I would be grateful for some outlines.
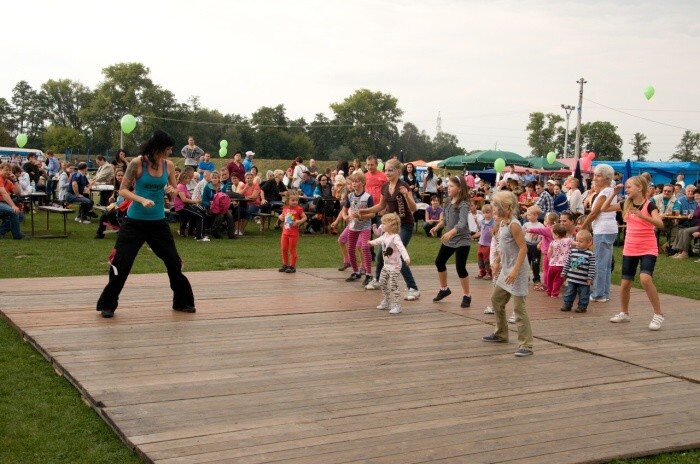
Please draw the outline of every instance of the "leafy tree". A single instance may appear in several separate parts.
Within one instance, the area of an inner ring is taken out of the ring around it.
[[[622,153],[621,149],[623,142],[620,136],[616,133],[617,127],[609,122],[597,121],[581,125],[583,145],[586,151],[593,151],[596,155],[596,160],[602,160],[617,161],[622,159]]]
[[[363,155],[375,154],[381,158],[387,158],[391,149],[395,145],[398,138],[398,131],[396,125],[403,114],[402,110],[398,108],[398,100],[393,96],[379,92],[373,92],[367,89],[359,89],[340,103],[332,103],[330,106],[334,113],[336,122],[341,126],[337,129],[340,133],[339,142],[347,146],[357,155]]]
[[[434,139],[434,159],[444,159],[453,156],[466,155],[466,150],[458,146],[459,142],[457,136],[444,132],[439,132]]]
[[[566,150],[567,157],[573,157],[575,152],[575,130],[569,131],[568,140],[565,136],[566,131],[565,127],[557,127],[556,131],[557,133],[555,143],[556,149],[554,150],[559,158],[564,156],[564,146],[566,140],[567,148],[567,152]]]
[[[15,86],[12,93],[13,119],[11,129],[14,133],[25,133],[28,137],[28,146],[35,145],[38,141],[45,128],[46,112],[45,95],[36,91],[25,81],[20,81]]]
[[[323,113],[318,113],[308,127],[308,134],[314,144],[313,153],[314,158],[319,159],[328,159],[331,152],[336,149],[338,136],[337,129],[332,126],[332,121],[327,118]]]
[[[55,152],[63,152],[66,148],[71,148],[82,151],[85,147],[85,137],[81,132],[71,127],[50,125],[44,134],[43,139],[43,145],[45,149],[49,149]]]
[[[300,133],[291,135],[291,139],[288,145],[288,154],[293,156],[284,157],[281,159],[291,159],[295,157],[294,155],[305,157],[309,156],[313,151],[314,148],[312,139],[306,134]]]
[[[683,135],[680,142],[676,147],[676,149],[671,157],[672,160],[676,160],[688,162],[695,161],[700,163],[700,156],[698,153],[698,149],[700,146],[700,133],[696,133],[686,130]]]
[[[649,151],[650,142],[646,141],[646,136],[640,132],[633,134],[633,137],[629,144],[633,146],[632,156],[636,156],[638,161],[646,161],[646,156],[648,155]]]
[[[404,161],[408,161],[421,159],[428,161],[436,159],[434,151],[433,143],[425,131],[421,131],[413,124],[408,122],[404,124],[401,134],[398,139],[397,146],[398,150],[403,150],[404,154]]]
[[[83,129],[83,124],[79,116],[80,110],[89,106],[92,95],[90,89],[79,82],[73,81],[66,79],[57,80],[50,80],[44,83],[41,87],[46,96],[47,114],[49,121],[55,125],[70,127],[79,131]]]
[[[545,114],[541,112],[534,112],[529,114],[529,122],[525,129],[531,132],[528,137],[528,143],[532,149],[531,154],[537,157],[546,156],[550,151],[554,151],[557,145],[555,138],[557,134],[557,124],[562,122],[563,118],[557,114],[551,113]]]
[[[344,145],[342,145],[337,148],[333,150],[329,153],[328,158],[330,160],[338,161],[343,160],[350,160],[354,158],[354,155],[351,149]]]

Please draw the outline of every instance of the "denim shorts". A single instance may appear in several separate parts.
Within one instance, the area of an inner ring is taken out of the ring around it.
[[[627,256],[623,255],[621,274],[621,279],[628,280],[634,280],[634,276],[636,275],[638,265],[640,269],[640,274],[643,273],[653,276],[657,256],[652,255],[632,256]]]

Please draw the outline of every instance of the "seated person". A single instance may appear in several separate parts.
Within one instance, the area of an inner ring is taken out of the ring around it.
[[[114,230],[118,231],[120,228],[121,222],[126,215],[126,213],[132,201],[126,199],[121,196],[118,196],[117,201],[108,205],[105,212],[100,216],[97,231],[94,239],[101,239],[105,238],[105,233],[106,227],[110,226]]]
[[[269,213],[273,211],[280,213],[284,205],[283,196],[286,195],[287,189],[284,184],[283,180],[284,176],[284,171],[278,169],[273,172],[273,177],[267,180],[260,185],[261,193],[261,211],[265,213]]]
[[[336,201],[333,192],[333,187],[328,176],[324,174],[319,175],[317,180],[318,184],[315,189],[313,194],[314,198],[314,203],[316,210],[329,218],[334,218],[340,210],[339,202]]]
[[[244,200],[245,209],[241,211],[241,219],[239,222],[238,230],[237,234],[242,236],[248,222],[252,216],[260,211],[261,196],[261,190],[259,185],[254,182],[254,177],[252,173],[249,172],[245,174],[245,183],[239,183],[238,192],[243,196]]]
[[[693,202],[696,206],[693,212],[687,215],[687,227],[682,227],[679,231],[676,240],[673,245],[673,249],[679,252],[672,257],[679,259],[684,259],[689,257],[689,252],[693,244],[693,237],[700,229],[700,191],[695,190],[693,194],[694,195]]]
[[[430,231],[444,220],[444,209],[440,205],[438,195],[433,195],[430,199],[430,205],[426,208],[423,226],[426,236],[431,237]],[[443,227],[440,227],[437,232],[437,237],[441,236]]]
[[[204,187],[202,198],[202,206],[207,209],[212,218],[211,235],[216,238],[221,238],[221,232],[222,226],[225,222],[227,234],[229,239],[237,239],[235,231],[234,220],[230,208],[230,197],[221,190],[220,172],[214,170],[211,174],[211,182]]]
[[[71,175],[70,181],[66,196],[66,200],[71,203],[79,204],[80,208],[76,217],[75,221],[85,224],[90,224],[90,220],[92,209],[94,202],[89,198],[90,184],[87,175],[87,164],[81,161],[78,165],[78,170]]]
[[[28,239],[27,235],[22,234],[20,228],[20,223],[22,219],[22,215],[20,207],[12,200],[12,195],[19,195],[19,187],[16,176],[11,173],[11,165],[6,162],[0,163],[0,215],[5,216],[5,221],[0,224],[0,237],[4,236],[8,230],[12,232],[12,237],[17,240]]]
[[[303,170],[301,180],[299,187],[301,191],[303,196],[309,198],[313,197],[314,192],[316,187],[316,182],[311,176],[308,170]],[[307,199],[305,201],[301,201],[304,211],[313,211],[314,209],[312,202]]]

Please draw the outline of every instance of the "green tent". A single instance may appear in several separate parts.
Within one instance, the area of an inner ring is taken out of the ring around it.
[[[570,167],[564,164],[557,161],[551,164],[547,161],[546,157],[537,157],[535,158],[530,158],[529,160],[531,167],[535,169],[552,170],[570,170]]]
[[[500,158],[504,160],[506,165],[514,165],[530,167],[530,163],[529,160],[517,154],[512,152],[493,150],[488,150],[486,151],[480,151],[467,156],[464,160],[465,168],[469,170],[488,169],[492,169],[496,160]]]
[[[468,155],[456,155],[458,156],[453,156],[446,159],[438,163],[438,167],[446,169],[460,169],[460,170],[464,169],[465,161]]]

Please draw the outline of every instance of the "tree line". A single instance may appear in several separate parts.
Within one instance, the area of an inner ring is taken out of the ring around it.
[[[130,153],[158,127],[184,143],[189,135],[194,135],[199,145],[217,155],[220,140],[227,140],[229,157],[236,151],[254,150],[260,158],[291,159],[298,156],[327,160],[350,159],[375,154],[381,158],[398,155],[407,161],[421,159],[429,161],[468,153],[455,135],[443,131],[432,137],[409,121],[399,126],[403,113],[396,98],[381,92],[361,88],[341,101],[329,104],[331,114],[317,113],[312,121],[289,117],[283,104],[272,107],[263,106],[249,116],[237,114],[223,114],[215,109],[204,108],[197,96],[190,97],[186,102],[178,102],[173,93],[151,81],[149,68],[140,63],[119,63],[102,69],[103,79],[94,90],[70,79],[48,80],[35,90],[25,81],[18,82],[13,89],[10,101],[0,97],[0,146],[15,146],[15,135],[22,133],[28,136],[28,146],[61,153],[68,149],[76,153],[113,154],[120,145],[120,118],[129,112],[140,120],[134,132],[124,137],[124,146]],[[545,156],[549,151],[563,152],[564,132],[561,115],[531,112],[527,127],[532,156]],[[598,159],[620,160],[622,141],[612,123],[597,121],[582,125],[582,149],[596,152]],[[700,135],[688,132],[674,155],[675,159],[697,160]],[[649,144],[643,134],[634,134],[635,154],[641,160],[648,152]],[[570,134],[568,152],[573,153],[574,136]]]

